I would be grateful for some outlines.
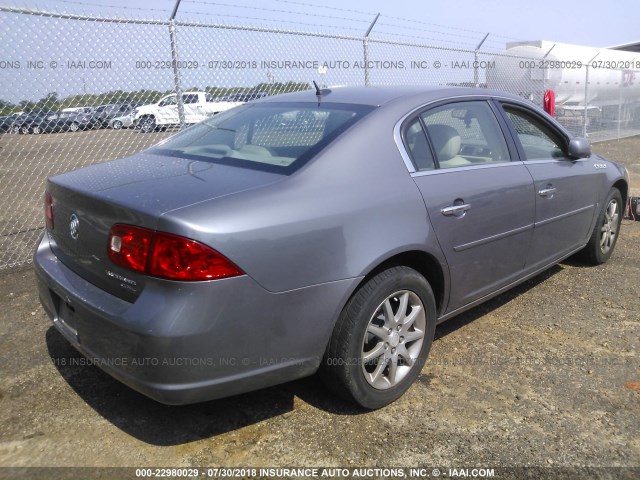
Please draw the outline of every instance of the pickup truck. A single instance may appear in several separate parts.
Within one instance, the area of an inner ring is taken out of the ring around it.
[[[150,132],[160,128],[179,125],[177,94],[171,94],[162,98],[156,103],[137,107],[134,111],[133,116],[133,121],[135,128],[139,128],[144,132]],[[192,124],[201,121],[215,114],[230,109],[245,102],[220,101],[206,92],[186,92],[182,94],[186,124]]]

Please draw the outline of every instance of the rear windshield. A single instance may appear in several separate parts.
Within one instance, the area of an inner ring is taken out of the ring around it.
[[[156,154],[169,155],[242,167],[288,174],[298,169],[330,142],[374,108],[369,106],[345,104],[318,103],[260,103],[245,105],[216,115],[170,138],[151,150]]]

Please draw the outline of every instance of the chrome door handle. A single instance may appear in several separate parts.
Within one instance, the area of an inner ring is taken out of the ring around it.
[[[460,205],[455,205],[448,207],[443,208],[441,209],[441,213],[446,216],[458,216],[465,213],[471,206],[470,204],[462,204]]]
[[[542,189],[538,191],[538,194],[543,197],[549,197],[553,196],[556,192],[556,188],[554,187],[549,186],[546,188]]]

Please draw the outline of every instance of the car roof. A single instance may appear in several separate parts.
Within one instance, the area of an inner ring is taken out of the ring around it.
[[[455,87],[449,86],[346,86],[323,88],[322,102],[358,104],[373,106],[379,106],[395,100],[415,98],[416,102],[435,101],[452,97],[465,96],[493,96],[522,101],[523,98],[501,91],[482,88]],[[289,93],[274,96],[261,98],[258,102],[318,102],[314,89]]]

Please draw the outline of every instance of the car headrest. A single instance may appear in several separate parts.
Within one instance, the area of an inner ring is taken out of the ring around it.
[[[458,155],[461,147],[461,138],[456,129],[446,125],[436,124],[427,127],[430,136],[439,161],[446,161]]]

